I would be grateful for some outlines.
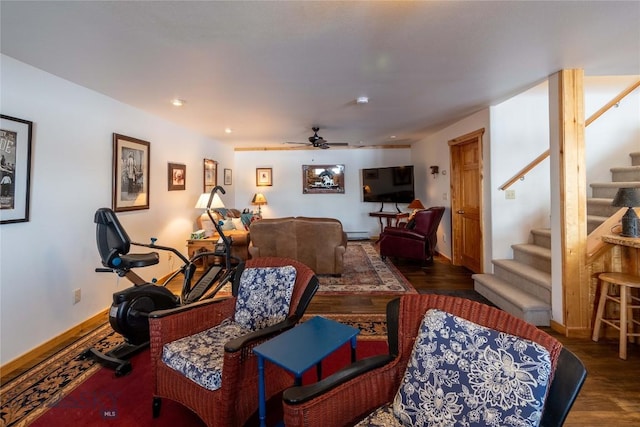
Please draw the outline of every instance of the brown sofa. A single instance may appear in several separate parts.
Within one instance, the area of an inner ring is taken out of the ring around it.
[[[317,274],[341,275],[344,267],[343,258],[347,244],[347,237],[339,220],[331,218],[287,217],[288,218],[265,219],[252,223],[250,227],[251,241],[249,247],[250,258],[265,257],[285,257],[297,260],[308,266]]]

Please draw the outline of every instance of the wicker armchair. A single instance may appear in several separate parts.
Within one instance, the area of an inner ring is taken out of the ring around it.
[[[285,426],[330,426],[334,427],[354,425],[381,406],[393,401],[402,380],[423,316],[427,310],[435,308],[496,330],[534,341],[550,352],[552,378],[542,415],[541,426],[561,426],[565,419],[586,377],[586,371],[583,364],[557,340],[534,326],[498,309],[466,299],[439,295],[409,295],[390,301],[387,307],[387,321],[389,354],[376,356],[361,360],[315,384],[287,389],[283,395]]]
[[[149,320],[150,327],[153,400],[153,414],[156,418],[160,413],[161,398],[165,397],[178,402],[192,410],[209,426],[242,426],[258,408],[258,376],[257,359],[251,350],[257,345],[296,325],[303,315],[318,286],[318,280],[310,268],[299,262],[285,258],[266,257],[247,261],[243,267],[239,267],[232,289],[232,298],[204,301],[175,309],[153,312]],[[162,359],[164,345],[219,325],[224,319],[233,318],[242,268],[257,267],[280,267],[289,265],[296,268],[296,276],[288,316],[284,321],[226,342],[224,349],[221,386],[216,390],[208,390],[169,366]],[[271,397],[292,385],[292,378],[272,363],[265,368],[267,398]]]

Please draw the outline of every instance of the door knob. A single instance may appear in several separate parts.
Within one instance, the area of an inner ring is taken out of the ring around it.
[[[457,213],[460,214],[464,214],[465,213],[464,210],[458,210]]]

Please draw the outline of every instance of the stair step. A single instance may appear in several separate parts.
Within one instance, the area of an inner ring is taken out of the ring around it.
[[[597,198],[614,198],[619,188],[640,188],[640,181],[629,181],[625,182],[620,182],[598,183],[594,183],[590,184],[592,191],[592,197]]]
[[[551,230],[547,228],[541,228],[539,229],[533,229],[530,231],[534,245],[540,246],[551,250]]]
[[[494,270],[494,275],[516,287],[536,297],[547,304],[551,304],[551,293],[552,283],[551,274],[515,260],[509,259],[503,259],[501,260],[493,260]]]
[[[632,152],[634,153],[630,153],[631,160],[631,164],[635,166],[636,166],[640,165],[640,152]]]
[[[509,283],[491,274],[475,274],[471,276],[474,280],[474,289],[479,293],[496,305],[505,311],[511,314],[537,326],[550,326],[551,306],[538,298],[518,288],[514,287]]]
[[[629,182],[640,181],[640,166],[628,166],[626,167],[615,167],[610,169],[612,176],[612,182]]]
[[[611,198],[587,198],[587,214],[595,216],[609,217],[617,212],[617,210],[620,208],[611,206],[613,199]]]
[[[605,216],[589,215],[587,215],[587,234],[591,233],[594,230],[610,217]]]
[[[514,256],[513,255],[514,260],[518,261],[524,264],[527,264],[539,270],[551,273],[551,250],[543,247],[532,244],[515,244],[511,246],[513,250]]]

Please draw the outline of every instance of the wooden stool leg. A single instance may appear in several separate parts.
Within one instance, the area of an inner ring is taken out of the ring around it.
[[[620,341],[619,348],[619,358],[626,360],[627,356],[627,346],[628,312],[628,307],[627,298],[629,293],[627,286],[620,286],[620,331],[619,337]]]
[[[606,303],[606,299],[608,294],[609,288],[609,283],[604,281],[599,280],[600,284],[600,296],[597,309],[592,338],[593,341],[598,341],[599,338],[603,315]]]

